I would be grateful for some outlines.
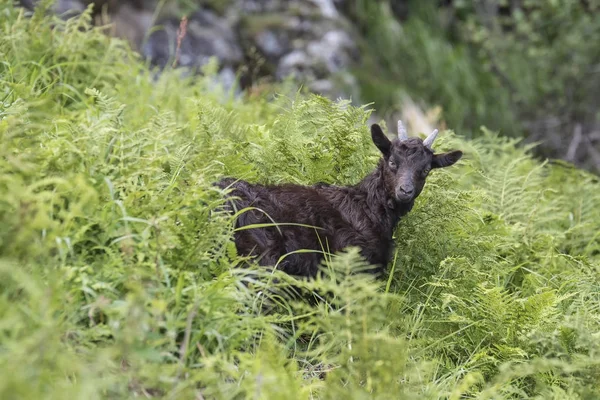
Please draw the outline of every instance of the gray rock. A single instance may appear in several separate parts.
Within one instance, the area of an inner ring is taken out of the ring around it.
[[[354,53],[354,44],[348,35],[342,31],[337,30],[327,32],[321,40],[310,42],[307,47],[308,55],[316,62],[320,62],[325,65],[328,73],[336,73],[352,64],[352,53]]]
[[[296,50],[286,55],[279,61],[276,74],[277,79],[281,80],[290,76],[291,76],[297,79],[305,80],[312,77],[309,75],[311,74],[310,67],[312,63],[309,59],[309,57],[303,50]]]
[[[319,8],[320,9],[323,16],[332,19],[339,18],[339,14],[336,8],[335,3],[334,1],[330,0],[313,0],[313,1]]]
[[[289,49],[290,44],[286,33],[283,31],[278,32],[274,30],[265,30],[258,33],[255,38],[257,48],[269,59],[276,59],[284,55]]]
[[[216,83],[228,90],[235,86],[236,72],[242,69],[251,76],[243,82],[249,84],[254,79],[269,75],[278,80],[292,77],[311,90],[330,97],[352,97],[357,100],[358,86],[348,70],[361,59],[354,38],[356,34],[351,23],[339,10],[348,5],[347,0],[231,0],[229,6],[219,7],[223,14],[207,8],[201,8],[189,16],[186,34],[182,40],[176,65],[185,69],[185,73],[197,73],[213,56],[218,59],[220,70]],[[106,6],[113,23],[112,34],[127,39],[153,64],[162,68],[173,64],[176,54],[178,32],[180,20],[174,16],[178,6],[169,6],[162,10],[156,23],[151,27],[157,0],[56,0],[55,11],[60,14],[81,13],[89,3]],[[257,54],[259,68],[247,62],[246,58],[254,60],[251,54]],[[35,0],[21,0],[22,4]],[[107,23],[96,18],[97,23]]]
[[[345,91],[349,95],[358,93],[358,86],[355,80],[341,79],[334,79],[334,75],[342,74],[360,60],[359,52],[354,40],[351,24],[337,10],[333,0],[299,0],[295,1],[255,0],[237,0],[236,4],[246,12],[241,16],[242,24],[241,35],[258,49],[268,62],[272,64],[275,78],[281,80],[291,76],[311,90],[326,95]],[[236,10],[229,9],[230,14]]]
[[[237,66],[243,61],[243,52],[240,46],[238,38],[233,29],[225,18],[220,17],[210,10],[199,10],[188,18],[187,31],[181,42],[178,65],[185,67],[200,67],[206,64],[211,57],[216,56],[222,66]],[[152,33],[142,48],[142,54],[156,65],[163,67],[169,63],[173,63],[176,53],[178,31],[180,23],[179,19],[169,19],[161,22],[157,30]]]
[[[60,15],[72,15],[79,14],[86,10],[86,5],[82,1],[74,0],[60,0],[55,2],[54,8],[55,12]]]

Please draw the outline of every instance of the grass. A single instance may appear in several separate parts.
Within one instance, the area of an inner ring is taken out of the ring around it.
[[[232,219],[218,212],[222,196],[210,183],[225,175],[263,182],[314,182],[355,183],[374,166],[378,157],[365,126],[370,109],[286,91],[278,96],[232,97],[214,85],[214,65],[207,67],[204,78],[185,78],[170,70],[156,77],[123,43],[88,28],[87,16],[66,23],[39,13],[28,19],[7,1],[0,4],[0,142],[0,388],[0,398],[325,398],[504,399],[515,398],[594,399],[599,393],[600,269],[600,185],[597,177],[557,162],[538,163],[513,139],[501,138],[485,129],[476,141],[446,132],[440,135],[438,150],[460,148],[467,154],[461,165],[433,174],[412,212],[401,223],[396,233],[397,249],[387,277],[376,279],[352,273],[364,266],[355,248],[331,258],[327,277],[306,283],[258,268],[242,269],[232,241]],[[291,285],[328,296],[326,301],[311,305],[282,295]]]

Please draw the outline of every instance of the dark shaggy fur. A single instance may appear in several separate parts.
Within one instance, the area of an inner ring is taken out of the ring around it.
[[[392,234],[399,220],[412,209],[415,200],[423,187],[430,169],[450,166],[461,158],[463,152],[457,151],[436,155],[417,138],[390,141],[378,125],[372,125],[371,130],[373,141],[383,155],[376,169],[356,185],[345,187],[319,183],[313,186],[287,185],[268,186],[227,178],[217,184],[220,188],[231,189],[229,205],[234,210],[250,209],[240,214],[236,223],[236,228],[257,224],[277,223],[282,225],[238,230],[235,234],[235,243],[239,254],[257,256],[261,265],[275,266],[287,273],[300,276],[314,277],[317,273],[325,252],[334,253],[350,246],[358,246],[363,257],[379,271],[385,267],[389,261],[393,245]]]

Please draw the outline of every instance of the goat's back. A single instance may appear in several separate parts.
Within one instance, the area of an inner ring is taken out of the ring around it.
[[[230,189],[227,206],[231,212],[241,212],[236,221],[235,241],[238,252],[243,255],[259,256],[259,264],[276,266],[289,274],[314,277],[324,254],[337,252],[348,246],[358,246],[365,257],[373,264],[386,265],[389,249],[389,244],[377,231],[370,220],[364,214],[364,195],[355,191],[351,188],[320,184],[314,186],[286,185],[268,186],[227,178],[216,184],[223,189]]]

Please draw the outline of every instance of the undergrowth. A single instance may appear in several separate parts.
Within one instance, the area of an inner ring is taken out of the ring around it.
[[[259,398],[588,399],[599,398],[600,360],[600,185],[597,177],[561,163],[538,163],[515,141],[484,130],[477,140],[469,141],[445,131],[439,140],[438,150],[461,148],[467,156],[458,166],[432,174],[413,211],[398,225],[396,252],[385,276],[377,279],[351,273],[363,265],[355,248],[331,259],[328,276],[308,283],[257,268],[239,268],[241,261],[232,243],[232,220],[218,211],[222,196],[211,184],[225,174],[254,181],[353,184],[376,165],[377,156],[366,126],[369,110],[312,96],[293,95],[234,98],[214,85],[214,64],[207,68],[204,78],[184,78],[169,70],[156,77],[120,42],[88,28],[88,16],[66,22],[36,14],[30,20],[8,2],[0,3],[0,337],[0,398]],[[323,302],[309,303],[284,294],[291,286],[327,296]]]

